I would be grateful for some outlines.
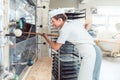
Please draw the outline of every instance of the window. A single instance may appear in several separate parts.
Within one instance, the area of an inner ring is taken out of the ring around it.
[[[92,20],[93,20],[92,26],[96,28],[95,29],[99,32],[103,32],[103,31],[107,33],[107,32],[112,33],[118,33],[118,30],[116,28],[116,24],[120,23],[120,6],[98,6],[97,9],[97,14],[93,14],[92,16]]]

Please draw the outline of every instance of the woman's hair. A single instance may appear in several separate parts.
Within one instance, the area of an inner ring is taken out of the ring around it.
[[[68,17],[66,16],[68,15],[63,14],[59,14],[55,16],[52,17],[58,20],[60,18],[64,21],[66,21]]]

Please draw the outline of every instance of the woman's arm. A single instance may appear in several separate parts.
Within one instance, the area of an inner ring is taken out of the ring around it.
[[[43,35],[42,35],[51,47],[53,49],[56,51],[59,50],[62,45],[61,43],[54,42],[49,39],[47,35],[48,34],[43,33]]]

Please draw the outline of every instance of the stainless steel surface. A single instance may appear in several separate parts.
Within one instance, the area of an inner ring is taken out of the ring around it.
[[[15,39],[13,36],[11,39],[14,43],[14,45],[11,45],[10,48],[10,65],[11,69],[13,67],[15,67],[16,71],[16,75],[17,73],[19,76],[22,71],[27,65],[22,65],[20,64],[25,63],[30,59],[31,59],[35,58],[36,54],[36,37],[32,37],[20,42],[16,43],[15,44]]]

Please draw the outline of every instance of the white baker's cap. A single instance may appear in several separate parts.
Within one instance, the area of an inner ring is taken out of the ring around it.
[[[65,10],[60,8],[61,9],[55,9],[50,11],[49,14],[50,18],[52,18],[52,17],[57,15],[60,14],[64,14],[65,12]]]

